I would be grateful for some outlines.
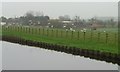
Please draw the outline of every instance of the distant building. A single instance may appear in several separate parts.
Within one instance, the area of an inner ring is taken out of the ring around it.
[[[96,17],[97,20],[100,20],[105,21],[113,19],[114,21],[118,21],[118,17]]]
[[[105,27],[101,24],[95,23],[94,22],[91,26],[92,29],[95,30],[98,28],[100,28]]]
[[[62,21],[63,24],[71,24],[73,22],[71,21]]]
[[[5,22],[0,22],[1,25],[5,25],[7,23]]]

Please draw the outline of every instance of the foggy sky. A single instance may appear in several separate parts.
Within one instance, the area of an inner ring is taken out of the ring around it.
[[[6,17],[9,17],[22,16],[28,11],[38,11],[42,12],[46,15],[50,16],[52,18],[57,18],[58,16],[65,15],[70,15],[71,19],[72,18],[77,15],[81,17],[82,18],[90,18],[96,16],[101,16],[99,17],[103,16],[101,17],[105,16],[109,17],[111,16],[115,17],[119,14],[116,13],[118,13],[118,9],[117,4],[116,2],[3,2],[2,5],[2,15]]]

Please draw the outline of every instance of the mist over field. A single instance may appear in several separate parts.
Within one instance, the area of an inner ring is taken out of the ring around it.
[[[102,17],[117,17],[118,7],[116,6],[118,6],[117,2],[3,2],[2,5],[2,15],[6,17],[12,17],[21,16],[28,11],[35,11],[42,12],[46,15],[50,16],[52,18],[58,18],[58,16],[64,15],[68,15],[72,18],[77,15],[78,16],[80,16],[82,18],[91,18],[95,16]]]

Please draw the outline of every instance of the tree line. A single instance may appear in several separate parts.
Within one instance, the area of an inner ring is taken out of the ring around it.
[[[68,29],[71,28],[89,28],[93,27],[91,28],[104,27],[117,27],[117,21],[116,21],[112,18],[108,20],[105,20],[105,21],[95,18],[96,17],[89,19],[81,19],[80,16],[75,16],[72,20],[69,15],[59,16],[58,19],[49,19],[51,18],[47,15],[45,15],[41,12],[38,12],[35,14],[31,11],[28,12],[24,14],[26,15],[23,16],[11,18],[7,18],[3,16],[1,17],[0,18],[1,21],[6,23],[6,25],[19,25],[34,26],[40,26],[45,27],[64,28]]]

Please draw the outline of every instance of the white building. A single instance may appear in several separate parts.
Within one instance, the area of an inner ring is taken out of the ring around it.
[[[68,24],[72,23],[72,21],[62,21],[63,24]]]
[[[0,22],[0,25],[5,25],[7,23],[5,22]]]

